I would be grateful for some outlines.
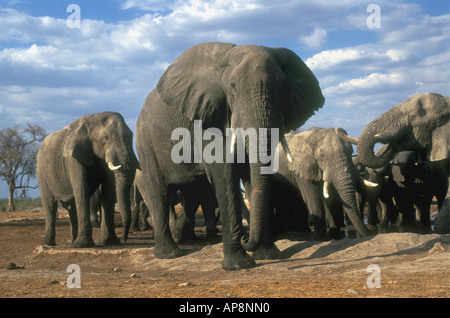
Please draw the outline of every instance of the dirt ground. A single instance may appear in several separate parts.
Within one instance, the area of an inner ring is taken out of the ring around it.
[[[399,233],[380,234],[364,238],[347,238],[323,242],[312,241],[308,236],[290,233],[276,242],[284,258],[277,260],[257,261],[257,266],[251,269],[229,272],[221,270],[222,244],[220,240],[213,242],[205,240],[206,232],[199,216],[196,231],[199,240],[194,243],[181,245],[184,255],[180,258],[169,260],[156,259],[153,254],[154,243],[151,230],[131,233],[128,241],[117,247],[107,248],[100,246],[88,249],[71,249],[69,221],[61,212],[57,222],[56,247],[52,248],[39,246],[45,229],[42,211],[36,210],[25,213],[0,213],[0,297],[5,298],[79,298],[262,298],[361,298],[384,297],[407,298],[415,297],[428,298],[448,298],[450,294],[450,235]],[[67,269],[70,264],[79,264],[80,288],[68,288],[77,280],[72,280],[72,271]],[[100,229],[95,228],[94,239],[97,243],[100,238]],[[118,225],[116,232],[120,236],[122,228]]]

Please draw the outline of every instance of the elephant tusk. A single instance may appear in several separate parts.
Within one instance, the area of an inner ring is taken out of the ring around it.
[[[108,167],[111,171],[115,171],[119,169],[121,166],[122,165],[116,166],[114,166],[112,162],[109,161],[108,163]]]
[[[341,128],[335,128],[335,133],[343,140],[351,143],[356,145],[356,143],[357,145],[359,140],[358,138],[347,135],[343,129]]]
[[[324,181],[323,190],[323,194],[325,198],[328,198],[329,197],[329,193],[328,189],[329,187],[329,183],[328,181]]]
[[[371,182],[363,178],[362,178],[365,185],[372,188],[377,187],[378,185],[377,183]]]
[[[289,148],[289,146],[286,139],[284,135],[281,137],[281,141],[280,141],[284,151],[286,154],[287,160],[292,163],[293,162],[293,158]]]
[[[237,138],[237,135],[234,133],[232,133],[232,138],[230,148],[231,153],[235,152],[234,151],[235,146]]]

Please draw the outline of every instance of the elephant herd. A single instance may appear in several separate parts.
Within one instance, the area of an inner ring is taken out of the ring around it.
[[[449,98],[436,94],[422,94],[410,98],[369,123],[358,138],[348,136],[343,128],[325,128],[313,127],[303,132],[293,133],[324,105],[325,100],[316,77],[301,59],[290,49],[211,42],[196,45],[183,52],[163,73],[156,86],[146,98],[135,127],[136,156],[133,149],[133,135],[120,113],[106,112],[84,116],[46,138],[39,149],[37,159],[37,175],[46,218],[44,245],[55,245],[55,222],[58,201],[69,211],[74,247],[91,247],[95,245],[92,236],[91,204],[94,200],[102,206],[101,224],[102,244],[121,244],[115,233],[113,213],[116,201],[121,212],[125,241],[136,219],[132,217],[131,206],[150,211],[148,220],[153,228],[155,243],[154,253],[157,258],[174,258],[183,255],[177,243],[181,236],[193,238],[194,213],[202,206],[209,234],[214,235],[219,217],[222,227],[223,255],[222,269],[233,270],[254,267],[256,259],[271,259],[280,257],[280,252],[274,243],[278,232],[288,230],[313,231],[315,239],[322,240],[340,236],[342,226],[352,223],[359,236],[367,236],[392,227],[404,231],[431,232],[430,207],[433,198],[437,199],[440,211],[434,225],[435,232],[448,233],[448,177]],[[177,203],[182,203],[184,213],[176,213],[174,208]],[[367,226],[362,213],[367,201],[368,211]],[[249,233],[243,226],[243,216],[249,221]],[[250,209],[242,198],[243,187]],[[357,145],[357,155],[353,156],[353,144]],[[374,147],[379,144],[385,144],[375,152]]]

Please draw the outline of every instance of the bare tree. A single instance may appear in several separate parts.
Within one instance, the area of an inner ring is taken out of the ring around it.
[[[27,189],[36,189],[38,185],[33,186],[29,184],[35,179],[36,173],[36,162],[37,152],[40,142],[42,142],[46,136],[45,129],[39,125],[28,123],[26,128],[22,129],[17,124],[12,128],[5,128],[0,130],[0,178],[7,183],[9,189],[8,208],[9,212],[15,211],[15,207],[14,200],[15,190],[22,189],[21,196],[26,197]]]

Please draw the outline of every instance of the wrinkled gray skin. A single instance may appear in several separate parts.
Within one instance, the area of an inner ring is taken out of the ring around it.
[[[171,139],[172,130],[181,127],[187,128],[193,137],[193,120],[202,120],[202,129],[215,127],[225,136],[225,128],[275,128],[280,129],[280,137],[286,132],[300,126],[325,103],[317,79],[297,55],[288,49],[246,45],[238,46],[227,43],[212,42],[193,46],[178,57],[165,71],[154,90],[148,95],[138,119],[136,127],[136,144],[144,178],[152,176],[154,181],[141,191],[145,201],[150,203],[155,214],[155,257],[160,258],[172,258],[182,256],[181,251],[173,241],[169,226],[169,198],[177,191],[196,183],[198,179],[207,177],[213,188],[219,206],[222,226],[224,257],[222,268],[232,270],[253,267],[256,262],[245,252],[267,247],[270,252],[276,249],[274,242],[269,246],[262,246],[263,225],[268,214],[272,174],[261,174],[261,168],[271,164],[262,162],[258,156],[253,157],[256,163],[248,164],[249,158],[244,164],[226,163],[225,157],[230,151],[230,147],[223,146],[223,162],[186,163],[176,164],[171,160],[171,149],[180,141]],[[245,170],[249,171],[253,187],[251,223],[249,237],[243,232],[240,200],[241,192],[239,184],[241,172]],[[271,145],[270,129],[266,144]],[[211,142],[204,141],[203,147]]]
[[[90,198],[101,184],[102,220],[101,228],[102,236],[101,244],[109,245],[121,243],[115,234],[114,219],[114,205],[117,199],[124,226],[123,240],[127,239],[130,223],[130,189],[138,163],[132,147],[132,133],[120,114],[113,112],[105,112],[92,115],[85,115],[64,128],[48,136],[40,146],[37,157],[37,175],[44,209],[46,213],[46,229],[42,245],[55,245],[55,225],[58,200],[68,210],[72,229],[73,247],[91,247],[95,245],[92,236],[92,225],[90,219]]]
[[[280,153],[280,168],[278,172],[290,179],[292,183],[297,185],[313,219],[315,239],[320,240],[328,239],[327,232],[327,222],[332,236],[337,236],[343,223],[343,209],[351,221],[359,235],[366,236],[371,234],[365,225],[357,207],[355,195],[355,187],[359,180],[359,176],[352,162],[352,145],[342,140],[336,133],[334,128],[325,128],[313,127],[301,133],[286,135],[293,158],[292,162],[287,161],[284,155]],[[329,184],[327,190],[325,190],[326,184]],[[328,208],[330,213],[325,213]],[[325,195],[327,191],[329,198]]]
[[[420,94],[410,98],[386,112],[368,124],[364,129],[357,141],[357,151],[359,160],[366,166],[376,168],[386,165],[396,152],[412,150],[424,151],[428,160],[432,162],[446,159],[449,155],[449,137],[450,125],[449,121],[450,107],[450,98],[434,93],[428,94]],[[383,143],[387,145],[384,153],[376,157],[373,150],[375,143]],[[439,214],[443,213],[443,220],[449,212],[447,208],[439,210]]]

